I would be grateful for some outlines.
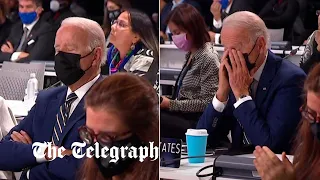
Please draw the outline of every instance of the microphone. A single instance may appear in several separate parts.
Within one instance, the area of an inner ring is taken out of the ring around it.
[[[300,47],[294,49],[290,51],[291,52],[282,59],[287,59],[292,56],[296,55],[299,49],[302,45],[298,46]]]

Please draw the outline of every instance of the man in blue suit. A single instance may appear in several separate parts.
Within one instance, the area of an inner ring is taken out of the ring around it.
[[[78,132],[78,128],[85,124],[86,116],[84,108],[84,96],[96,82],[102,79],[100,76],[100,68],[105,60],[105,50],[106,48],[104,34],[99,24],[91,20],[82,18],[73,17],[65,19],[62,24],[56,35],[55,46],[56,53],[55,58],[55,69],[57,76],[66,86],[50,89],[40,92],[33,107],[29,112],[28,116],[12,129],[6,137],[4,137],[0,143],[0,170],[11,171],[23,171],[22,175],[20,179],[37,179],[41,180],[52,179],[76,179],[76,174],[81,164],[81,160],[76,158],[71,155],[71,145],[75,142],[81,142]],[[42,158],[35,158],[32,147],[34,142],[50,142],[56,147],[63,147],[68,150],[63,152],[64,158],[51,159],[48,155],[49,151],[53,152],[52,149],[43,148],[39,150],[40,154],[46,155]]]
[[[290,62],[274,55],[268,48],[268,34],[267,29],[263,21],[256,15],[248,11],[237,12],[227,17],[223,23],[221,40],[225,48],[225,52],[222,58],[219,73],[219,84],[218,90],[212,102],[208,106],[197,124],[197,128],[206,128],[210,134],[208,143],[217,147],[222,140],[231,141],[232,149],[248,149],[245,147],[263,146],[267,146],[275,152],[290,151],[291,145],[291,141],[296,131],[296,128],[301,118],[299,110],[302,102],[301,97],[302,93],[303,81],[306,75],[302,70]]]

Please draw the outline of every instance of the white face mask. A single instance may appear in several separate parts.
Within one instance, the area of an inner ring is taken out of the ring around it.
[[[56,0],[51,0],[50,4],[50,8],[53,12],[57,12],[60,8],[60,3]]]

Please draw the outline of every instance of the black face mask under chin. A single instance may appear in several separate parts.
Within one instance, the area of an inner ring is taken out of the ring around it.
[[[320,141],[320,123],[310,123],[310,125],[311,131],[316,138]]]
[[[69,86],[77,82],[85,73],[88,70],[92,67],[92,63],[86,70],[82,70],[80,66],[80,60],[90,55],[94,50],[94,48],[91,52],[86,55],[82,57],[81,56],[80,54],[69,53],[60,51],[55,56],[54,61],[55,59],[55,64],[54,68],[57,76],[59,80],[67,86]]]
[[[111,158],[109,153],[111,152],[109,150],[106,154],[108,158],[101,158],[103,157],[97,158],[95,156],[95,160],[98,166],[100,171],[105,178],[110,178],[114,176],[123,174],[126,170],[127,171],[131,164],[138,160],[131,158],[128,157],[128,153],[130,152],[130,147],[136,147],[137,149],[138,156],[139,158],[138,148],[142,145],[140,141],[137,136],[134,135],[126,139],[118,141],[114,141],[109,147],[109,149],[113,147],[118,147],[119,151],[118,150],[119,159],[116,163],[110,162]],[[125,158],[121,158],[121,152],[120,148],[123,147],[128,147],[128,150],[126,150],[126,156]],[[100,151],[103,148],[99,143],[99,145]]]

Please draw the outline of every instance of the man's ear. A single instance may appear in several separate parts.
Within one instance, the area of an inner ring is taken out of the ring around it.
[[[99,67],[101,63],[102,59],[101,60],[102,56],[102,48],[100,47],[96,47],[94,51],[94,59],[92,65],[93,66]]]
[[[38,14],[39,18],[40,16],[44,10],[43,7],[39,6],[38,8],[37,6],[36,13]]]

